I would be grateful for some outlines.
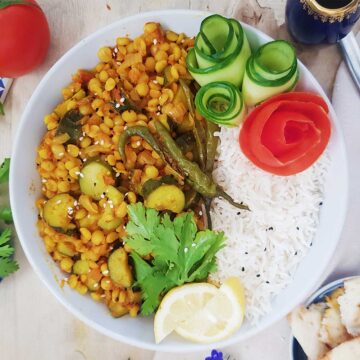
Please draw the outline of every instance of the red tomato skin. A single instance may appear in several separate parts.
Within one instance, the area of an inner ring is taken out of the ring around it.
[[[25,74],[33,70],[43,62],[46,56],[50,42],[50,32],[48,23],[44,13],[39,7],[28,5],[12,5],[0,10],[1,37],[0,46],[0,77],[6,77],[15,78]],[[37,5],[36,1],[32,0],[28,1]]]
[[[331,134],[331,128],[330,121],[328,117],[328,107],[325,101],[319,96],[311,93],[302,92],[294,92],[276,96],[266,101],[257,107],[249,114],[244,123],[239,135],[240,146],[243,152],[250,161],[263,170],[275,175],[284,176],[288,176],[296,174],[305,170],[313,164],[318,159],[325,149]],[[261,141],[259,137],[267,120],[275,110],[276,112],[279,107],[289,105],[289,111],[295,104],[295,107],[303,107],[305,111],[311,109],[316,115],[315,120],[322,132],[319,143],[312,147],[302,156],[287,164],[283,164],[277,163],[278,159],[274,159],[273,165],[264,162],[259,158],[268,156],[269,158],[273,157],[272,153],[266,148],[260,144]],[[257,119],[260,113],[261,117]],[[261,147],[256,150],[257,146]],[[255,145],[257,141],[259,145]]]

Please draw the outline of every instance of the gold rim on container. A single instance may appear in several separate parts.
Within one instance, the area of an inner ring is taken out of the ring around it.
[[[355,12],[360,3],[360,0],[353,0],[348,4],[344,6],[339,8],[331,9],[325,7],[321,5],[315,0],[305,0],[305,3],[316,13],[325,17],[329,17],[342,18],[351,13]]]

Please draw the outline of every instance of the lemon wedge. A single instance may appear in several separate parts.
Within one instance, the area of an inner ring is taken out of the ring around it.
[[[239,279],[233,277],[226,280],[220,288],[207,283],[201,283],[185,285],[181,286],[170,291],[164,298],[156,314],[154,323],[155,339],[158,344],[161,341],[173,331],[174,331],[182,337],[195,342],[208,343],[219,341],[229,336],[241,327],[244,318],[245,308],[245,300],[244,289]]]
[[[181,324],[198,312],[218,293],[218,288],[212,284],[206,283],[195,283],[191,284],[187,284],[170,290],[163,299],[156,313],[154,321],[154,330],[156,343],[159,343],[172,332]]]

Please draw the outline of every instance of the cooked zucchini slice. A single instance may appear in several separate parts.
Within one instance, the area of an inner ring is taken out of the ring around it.
[[[157,180],[153,179],[151,179],[147,180],[143,185],[141,191],[141,195],[145,198],[147,198],[153,191],[159,187],[164,184],[172,185],[176,185],[177,183],[176,179],[172,176],[171,175],[167,175]]]
[[[56,195],[45,203],[43,211],[43,217],[47,224],[52,227],[56,228],[60,228],[66,231],[71,228],[71,223],[75,200],[73,197],[68,194],[60,194]]]
[[[149,194],[144,203],[145,207],[152,208],[160,211],[164,210],[168,210],[175,213],[180,213],[184,209],[185,203],[185,197],[183,192],[178,186],[174,185],[168,185],[164,184],[157,188]]]
[[[132,272],[129,265],[128,260],[128,255],[122,247],[112,252],[108,260],[108,266],[110,277],[117,285],[127,288],[131,286],[133,282]]]
[[[87,162],[85,166],[82,168],[79,182],[81,190],[83,194],[91,196],[94,200],[100,200],[103,193],[105,195],[108,186],[114,184],[115,180],[113,172],[110,166],[106,164],[100,160],[92,160]]]

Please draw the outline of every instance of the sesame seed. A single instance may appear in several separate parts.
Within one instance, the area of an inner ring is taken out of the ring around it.
[[[184,253],[187,253],[189,249],[186,247],[184,249]]]
[[[117,177],[121,176],[119,175],[121,174],[117,172],[115,175]]]
[[[199,215],[202,216],[203,214],[203,212],[201,211],[199,211]]]
[[[157,80],[153,80],[154,85],[155,84],[158,84],[158,81]]]
[[[195,247],[196,245],[196,243],[192,243],[192,247]]]
[[[114,49],[114,53],[118,53],[118,48],[115,47]]]
[[[255,276],[259,278],[260,276],[260,274],[258,274]]]
[[[104,275],[108,275],[109,274],[109,270],[105,270],[101,273]]]
[[[42,179],[42,183],[46,183],[47,181],[47,179]]]
[[[157,39],[154,39],[153,42],[154,46],[155,45],[158,43]]]
[[[159,111],[155,113],[157,114],[155,115],[160,115],[162,113]]]
[[[115,106],[115,108],[120,108],[121,105],[118,103],[116,103]]]
[[[56,204],[60,204],[62,201],[61,200],[57,200],[56,203]]]
[[[84,178],[84,174],[80,172],[79,175],[81,178]]]
[[[78,139],[81,141],[85,138],[82,136]]]
[[[123,97],[120,98],[120,103],[123,103],[125,100],[125,98]]]
[[[60,157],[64,156],[64,153],[62,152],[57,155]]]

